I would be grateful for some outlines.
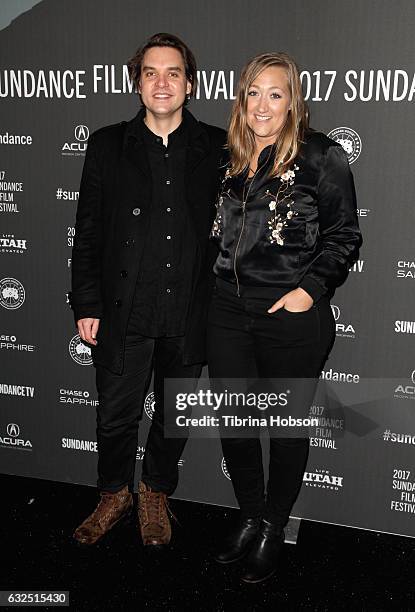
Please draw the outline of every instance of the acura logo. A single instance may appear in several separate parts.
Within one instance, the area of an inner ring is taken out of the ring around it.
[[[7,426],[7,434],[11,437],[16,437],[19,435],[20,431],[20,429],[18,425],[14,423],[9,423]]]
[[[339,319],[340,315],[340,308],[337,306],[332,304],[331,307],[332,311],[335,321],[336,321]]]
[[[87,126],[83,125],[77,125],[75,129],[75,138],[79,141],[84,142],[88,140],[89,134],[89,130]]]
[[[412,373],[411,378],[413,384],[415,385],[415,369]]]

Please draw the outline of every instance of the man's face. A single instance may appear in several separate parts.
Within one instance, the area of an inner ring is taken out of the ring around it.
[[[176,49],[168,47],[153,47],[145,52],[142,65],[139,90],[143,103],[147,110],[157,117],[162,118],[174,115],[184,105],[186,94],[191,93],[191,83],[186,79],[184,62],[181,53]]]

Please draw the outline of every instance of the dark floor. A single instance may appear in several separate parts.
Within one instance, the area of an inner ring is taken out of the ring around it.
[[[174,500],[170,504],[182,526],[175,526],[171,546],[160,554],[142,547],[133,519],[128,525],[115,527],[102,543],[91,549],[81,550],[71,542],[72,529],[95,507],[97,492],[93,488],[18,477],[0,475],[2,495],[1,546],[2,557],[1,589],[70,590],[70,609],[75,611],[134,610],[193,611],[202,612],[275,610],[352,611],[369,611],[398,610],[402,612],[415,610],[415,560],[414,539],[302,521],[297,545],[286,544],[278,573],[267,582],[260,585],[246,585],[238,579],[238,565],[225,568],[212,561],[212,553],[219,534],[237,515],[238,511]]]

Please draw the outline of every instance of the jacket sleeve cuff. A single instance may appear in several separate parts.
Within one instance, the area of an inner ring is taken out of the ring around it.
[[[77,326],[77,320],[85,318],[92,318],[101,319],[103,314],[103,310],[102,306],[98,303],[94,304],[75,304],[72,302],[70,302],[70,308],[72,309],[74,318],[75,326]]]
[[[319,283],[312,278],[305,276],[299,284],[299,288],[301,288],[309,294],[315,303],[326,293],[326,289]]]

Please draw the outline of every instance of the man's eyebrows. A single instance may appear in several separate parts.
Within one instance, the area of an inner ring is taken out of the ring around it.
[[[167,67],[167,70],[171,70],[184,72],[183,71],[183,69],[181,67],[177,66],[170,66],[172,67]],[[152,66],[145,66],[141,69],[144,71],[149,70],[156,70],[156,68]]]

